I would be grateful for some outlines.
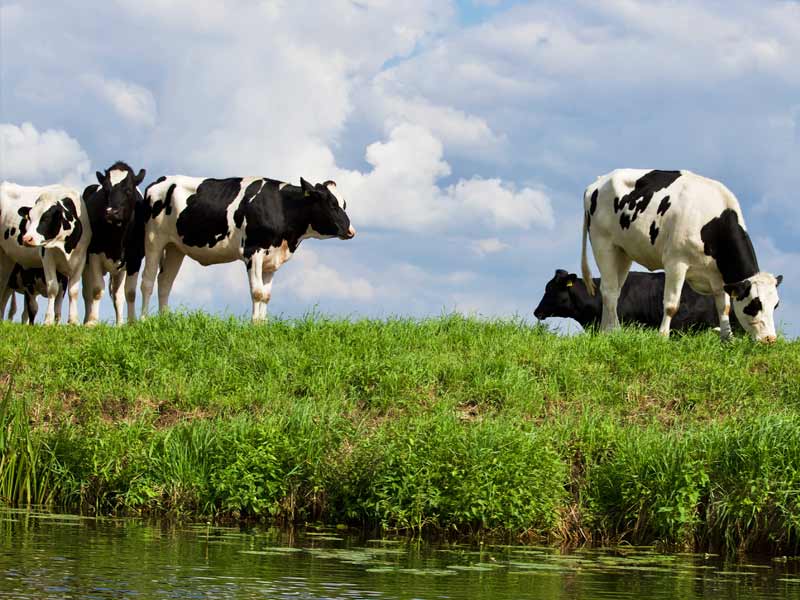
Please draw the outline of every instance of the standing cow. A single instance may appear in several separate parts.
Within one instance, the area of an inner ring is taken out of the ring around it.
[[[118,161],[103,173],[95,172],[99,183],[88,186],[84,191],[83,196],[92,229],[92,236],[88,251],[87,263],[83,276],[83,293],[85,308],[85,324],[92,325],[97,323],[99,316],[99,303],[103,293],[105,274],[109,273],[109,291],[113,301],[117,326],[123,324],[123,294],[127,301],[129,321],[135,321],[135,289],[144,251],[144,228],[148,210],[137,187],[145,177],[145,170],[141,169],[136,175],[126,163]]]
[[[256,322],[265,319],[274,274],[282,264],[289,260],[302,240],[309,238],[329,238],[352,239],[356,234],[345,211],[346,204],[338,198],[334,181],[313,185],[302,179],[300,187],[270,179],[254,177],[221,179],[208,179],[179,176],[161,177],[147,188],[145,200],[151,212],[145,228],[145,265],[142,276],[142,318],[147,315],[149,301],[157,274],[160,311],[167,310],[169,292],[185,255],[205,265],[243,260],[248,273],[252,303],[252,320]]]
[[[13,292],[22,293],[25,301],[20,322],[33,324],[38,310],[37,296],[41,295],[47,297],[47,282],[42,268],[32,268],[24,269],[19,264],[15,264],[8,282],[8,288],[11,293],[12,304],[8,314],[8,321],[12,320],[16,312],[16,304]],[[58,290],[56,296],[54,312],[54,319],[56,323],[60,322],[64,294],[68,285],[67,279],[61,272],[57,272]]]
[[[719,318],[721,338],[726,339],[731,335],[729,294],[739,321],[747,332],[758,341],[773,343],[776,339],[774,311],[778,304],[777,287],[783,278],[761,271],[736,198],[725,186],[718,182],[687,171],[671,171],[620,169],[598,178],[584,193],[584,217],[582,251],[582,274],[587,290],[593,295],[595,289],[586,254],[587,233],[601,274],[600,290],[603,302],[602,328],[606,330],[618,327],[617,302],[633,259],[651,270],[665,269],[665,281],[663,304],[664,313],[659,332],[668,337],[672,318],[677,312],[684,280],[698,293],[713,295]]]
[[[0,185],[0,263],[0,301],[4,307],[9,293],[8,281],[15,263],[26,269],[43,267],[47,288],[48,304],[45,324],[53,324],[55,316],[55,305],[59,287],[57,273],[62,272],[68,279],[67,287],[70,300],[68,323],[73,324],[78,323],[77,297],[80,280],[84,268],[91,230],[85,206],[78,192],[72,188],[60,185],[41,187],[26,187],[3,181]]]
[[[571,318],[579,322],[583,328],[600,326],[603,310],[602,301],[598,295],[589,293],[583,281],[575,274],[559,268],[552,279],[546,284],[545,292],[534,313],[537,319],[552,317]],[[624,323],[640,325],[649,328],[658,328],[663,320],[664,273],[629,272],[621,291],[617,308],[618,317]],[[696,293],[689,285],[683,285],[679,307],[670,324],[671,330],[699,330],[719,327],[719,319],[713,298]],[[734,316],[730,321],[733,328],[741,328]],[[602,281],[594,277],[593,282],[596,288]]]

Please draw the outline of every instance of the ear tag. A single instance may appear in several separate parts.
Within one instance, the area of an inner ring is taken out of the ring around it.
[[[573,282],[569,281],[571,282],[567,282],[566,287],[573,287]]]
[[[304,197],[306,197],[310,196],[310,193],[307,191],[304,192]]]
[[[731,293],[730,296],[732,300],[738,300],[738,298],[736,294],[735,293]]]

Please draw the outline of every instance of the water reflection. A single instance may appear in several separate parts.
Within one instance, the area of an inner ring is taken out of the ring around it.
[[[685,554],[660,555],[651,548],[585,549],[564,553],[548,547],[490,545],[430,544],[417,541],[368,539],[332,530],[285,531],[274,529],[242,529],[200,525],[152,524],[133,519],[88,518],[17,510],[0,510],[0,598],[206,598],[347,599],[370,598],[401,599],[503,599],[536,598],[548,600],[595,598],[699,599],[704,598],[800,598],[800,560],[752,560],[727,563],[717,556]]]

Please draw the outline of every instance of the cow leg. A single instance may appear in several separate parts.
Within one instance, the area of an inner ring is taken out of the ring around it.
[[[53,259],[49,256],[49,252],[45,252],[44,256],[42,260],[46,286],[48,302],[44,324],[51,325],[54,323],[55,313],[55,301],[58,291],[59,284],[58,284],[56,267]],[[73,307],[71,304],[70,309],[70,318],[72,315]]]
[[[150,242],[146,242],[145,249],[145,262],[140,289],[142,296],[142,302],[141,306],[140,317],[144,320],[148,315],[149,303],[164,252],[164,245]]]
[[[15,263],[0,249],[0,319],[2,319],[9,296],[13,296],[13,292],[9,286],[9,279]]]
[[[263,267],[265,251],[259,249],[254,252],[247,263],[248,278],[249,282],[252,302],[252,322],[255,323],[262,321],[262,312],[261,305],[263,301]]]
[[[263,283],[262,288],[262,300],[259,319],[261,320],[266,320],[268,304],[271,298],[271,294],[272,282],[274,274],[274,271],[263,271],[262,278]]]
[[[37,294],[25,292],[24,295],[24,305],[25,305],[22,316],[22,322],[33,325],[38,311],[38,305]],[[56,307],[57,321],[60,319],[60,309],[57,299]],[[60,297],[63,301],[63,292]]]
[[[158,276],[158,288],[159,312],[164,314],[168,309],[168,300],[170,292],[185,255],[175,246],[171,244],[165,248],[161,264],[161,270]]]
[[[136,286],[138,278],[138,271],[135,273],[125,275],[124,292],[127,305],[127,315],[128,323],[132,323],[136,321],[135,304],[136,290]]]
[[[608,331],[619,328],[619,321],[617,311],[617,306],[621,287],[620,274],[626,277],[631,261],[622,250],[610,243],[595,243],[593,239],[592,244],[593,253],[601,275],[600,289],[603,303],[603,309],[601,321],[601,330]]]
[[[85,312],[84,319],[84,324],[88,326],[92,326],[96,324],[99,318],[99,304],[103,294],[104,275],[100,257],[97,255],[90,255],[87,260],[87,264],[82,276],[83,282],[82,291]]]
[[[722,341],[730,340],[732,333],[729,316],[731,308],[729,297],[722,289],[714,293],[714,299],[719,318],[720,330],[720,337]]]
[[[60,324],[64,297],[67,290],[61,285],[59,286],[56,298],[55,311],[55,322]],[[37,301],[35,296],[32,296],[34,308],[32,312],[34,319],[36,314],[38,307]]]
[[[12,321],[16,313],[17,307],[15,293],[8,287],[5,293],[5,297],[0,299],[0,307],[0,320],[2,320],[3,313],[5,304],[10,296],[10,304],[8,313],[6,317],[8,321]]]
[[[684,262],[671,262],[665,264],[665,280],[663,302],[663,317],[662,322],[659,328],[659,333],[668,338],[670,331],[670,324],[672,319],[677,312],[680,304],[681,294],[689,265]]]
[[[115,311],[116,326],[120,326],[124,324],[125,289],[124,287],[125,275],[125,270],[119,270],[109,275],[109,292],[112,298]]]

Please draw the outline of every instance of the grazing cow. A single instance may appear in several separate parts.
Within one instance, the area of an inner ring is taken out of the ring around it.
[[[83,294],[85,306],[85,324],[92,325],[97,323],[99,316],[99,302],[103,293],[105,273],[110,273],[109,290],[114,306],[117,326],[123,324],[123,295],[127,301],[129,321],[135,321],[135,290],[139,271],[144,253],[144,228],[148,210],[137,187],[145,177],[145,170],[141,169],[136,175],[125,162],[117,162],[103,173],[95,172],[99,183],[88,186],[84,191],[83,196],[92,230],[92,236],[88,251],[86,267],[83,276]]]
[[[265,319],[274,274],[282,264],[289,260],[302,240],[309,238],[325,239],[335,237],[348,240],[356,234],[345,211],[346,205],[337,196],[335,182],[313,185],[302,179],[300,187],[259,177],[216,179],[171,176],[161,178],[147,188],[144,199],[151,212],[145,228],[145,264],[142,276],[142,318],[147,315],[148,305],[158,270],[158,294],[160,311],[166,310],[172,285],[185,255],[189,256],[203,265],[232,262],[236,260],[244,261],[248,273],[252,303],[252,318],[254,322]]]
[[[587,289],[593,296],[595,289],[586,255],[586,239],[588,233],[595,259],[601,272],[600,289],[603,303],[602,328],[608,330],[619,326],[617,307],[621,289],[633,259],[651,270],[665,269],[662,321],[658,331],[668,337],[672,319],[677,314],[684,280],[698,293],[713,295],[719,319],[721,337],[726,340],[731,334],[729,318],[730,306],[728,295],[732,298],[735,313],[743,328],[756,340],[772,344],[776,339],[774,311],[778,304],[777,288],[783,277],[760,271],[737,199],[723,184],[687,171],[668,171],[620,169],[598,178],[584,193],[584,217],[582,251],[582,275]]]
[[[544,295],[533,314],[540,320],[550,317],[573,318],[585,328],[600,325],[602,313],[602,301],[598,295],[590,295],[585,285],[576,274],[559,269],[546,286]],[[621,290],[617,310],[620,322],[641,325],[648,328],[658,328],[663,318],[664,273],[630,272]],[[671,321],[671,330],[697,330],[720,327],[713,298],[696,293],[689,285],[683,285],[678,311]],[[734,319],[730,322],[734,328],[739,327],[738,321]],[[596,287],[600,285],[600,280],[594,277],[593,282]]]
[[[12,295],[12,303],[8,316],[8,320],[12,320],[16,310],[16,303],[12,292],[18,292],[24,295],[25,303],[22,314],[21,322],[33,324],[38,310],[37,296],[41,295],[47,297],[47,286],[43,268],[33,268],[25,269],[17,264],[11,273],[8,284],[9,291]],[[60,322],[63,299],[68,283],[67,278],[61,273],[57,271],[58,289],[55,305],[55,323]]]
[[[54,323],[56,298],[58,294],[58,271],[68,278],[67,287],[70,300],[68,322],[73,324],[78,322],[77,301],[78,288],[85,263],[87,249],[91,236],[91,230],[85,207],[77,191],[66,186],[26,187],[3,181],[0,186],[0,295],[3,307],[8,296],[8,282],[15,263],[26,269],[43,267],[47,288],[48,306],[45,321],[48,325]]]

